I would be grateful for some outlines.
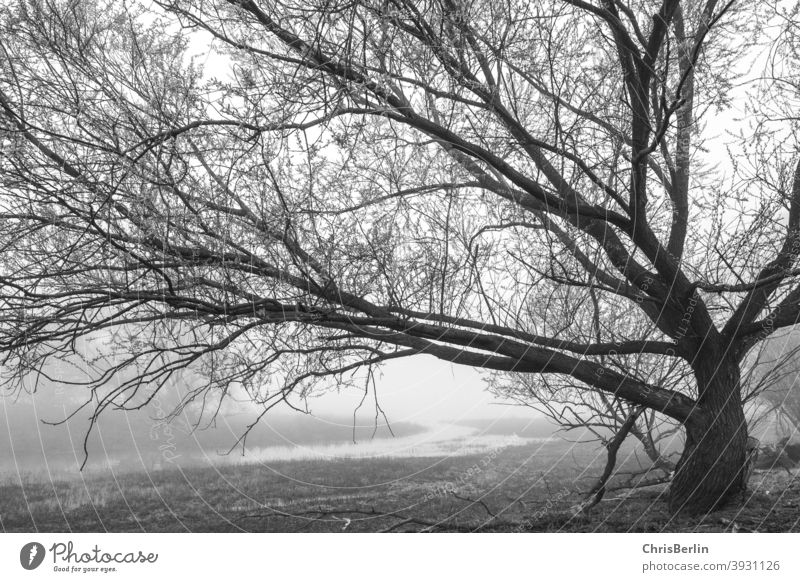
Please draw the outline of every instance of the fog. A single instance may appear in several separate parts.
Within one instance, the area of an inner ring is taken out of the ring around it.
[[[531,409],[510,405],[487,392],[480,371],[442,362],[425,355],[387,364],[376,377],[376,390],[365,395],[364,390],[332,388],[301,403],[308,411],[307,415],[284,405],[271,410],[248,434],[244,444],[239,441],[261,410],[237,393],[226,400],[213,424],[202,421],[198,427],[198,406],[190,406],[169,422],[167,418],[184,387],[177,385],[168,386],[146,407],[137,411],[106,410],[86,439],[91,409],[87,407],[64,422],[87,398],[85,389],[57,382],[38,382],[37,389],[0,398],[0,475],[5,480],[74,478],[113,471],[150,471],[170,468],[249,462],[267,463],[276,460],[463,455],[549,437],[556,428]],[[64,379],[78,380],[75,370],[61,370]]]

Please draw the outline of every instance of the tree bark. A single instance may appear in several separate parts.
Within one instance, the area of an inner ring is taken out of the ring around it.
[[[747,457],[747,426],[740,393],[740,368],[735,359],[721,350],[706,350],[698,356],[693,365],[699,391],[698,406],[685,423],[686,437],[685,447],[677,466],[670,490],[669,509],[674,513],[700,514],[715,510],[746,489]]]

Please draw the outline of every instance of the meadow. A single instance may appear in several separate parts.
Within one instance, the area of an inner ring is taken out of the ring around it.
[[[522,436],[512,427],[494,430],[499,438],[465,454],[366,457],[247,461],[206,466],[167,465],[156,470],[116,470],[112,468],[63,479],[48,479],[39,474],[6,474],[0,486],[0,529],[9,532],[343,532],[416,531],[798,531],[800,482],[788,471],[758,471],[751,480],[751,490],[742,507],[726,509],[702,518],[670,518],[663,500],[665,485],[629,490],[610,490],[603,501],[588,514],[575,515],[574,508],[602,470],[605,458],[600,447],[540,435],[536,430]],[[631,448],[623,450],[621,471],[635,471],[640,465]]]

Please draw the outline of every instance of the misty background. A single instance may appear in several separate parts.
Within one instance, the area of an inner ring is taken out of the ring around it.
[[[531,408],[513,405],[488,393],[480,371],[423,356],[387,364],[377,374],[375,389],[334,388],[301,402],[307,414],[283,404],[271,410],[249,432],[244,444],[239,440],[262,410],[241,394],[227,397],[213,422],[200,417],[199,403],[193,403],[174,418],[169,418],[185,387],[178,381],[166,387],[147,406],[137,411],[110,410],[99,417],[87,440],[92,406],[80,407],[87,399],[88,390],[66,383],[80,379],[80,371],[67,363],[49,373],[68,382],[41,380],[25,392],[0,398],[0,475],[4,480],[21,478],[66,478],[109,472],[144,471],[238,463],[265,463],[282,460],[464,455],[553,437],[557,427]]]
[[[89,393],[86,388],[71,384],[83,378],[80,363],[62,362],[45,371],[49,379],[31,377],[26,391],[0,396],[0,477],[1,481],[69,479],[101,474],[202,467],[247,463],[264,464],[281,461],[462,456],[554,439],[567,439],[573,446],[594,448],[599,458],[603,453],[599,442],[586,428],[559,432],[559,426],[534,409],[498,397],[486,389],[486,372],[437,360],[427,355],[387,363],[376,371],[375,384],[364,389],[334,386],[291,404],[273,408],[247,432],[263,410],[243,393],[226,395],[215,417],[202,413],[203,402],[192,402],[173,417],[172,412],[195,380],[189,372],[163,388],[143,409],[133,411],[109,410],[100,416],[90,432],[92,405],[83,406]],[[752,408],[750,433],[767,443],[784,436],[795,438],[795,430],[780,425],[769,410],[788,401],[797,391],[798,369],[795,352],[800,342],[796,332],[767,342],[750,381],[755,383],[762,377],[772,386]],[[784,372],[777,376],[767,374],[781,360]],[[669,449],[680,446],[678,434]]]

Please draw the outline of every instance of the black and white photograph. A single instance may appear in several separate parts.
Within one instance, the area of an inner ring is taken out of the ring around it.
[[[698,568],[776,581],[790,570],[767,552],[767,535],[800,533],[800,5],[787,0],[0,0],[0,529],[8,543],[8,569],[91,573],[123,563],[143,576],[154,555],[136,547],[103,554],[115,534],[216,534],[278,534],[293,545],[363,533],[366,541],[421,537],[378,534],[428,533],[432,544],[536,533],[555,545],[574,533],[602,541],[607,533],[648,534],[628,558],[633,576],[678,569],[668,560],[703,562],[714,534],[748,533],[753,555]]]

